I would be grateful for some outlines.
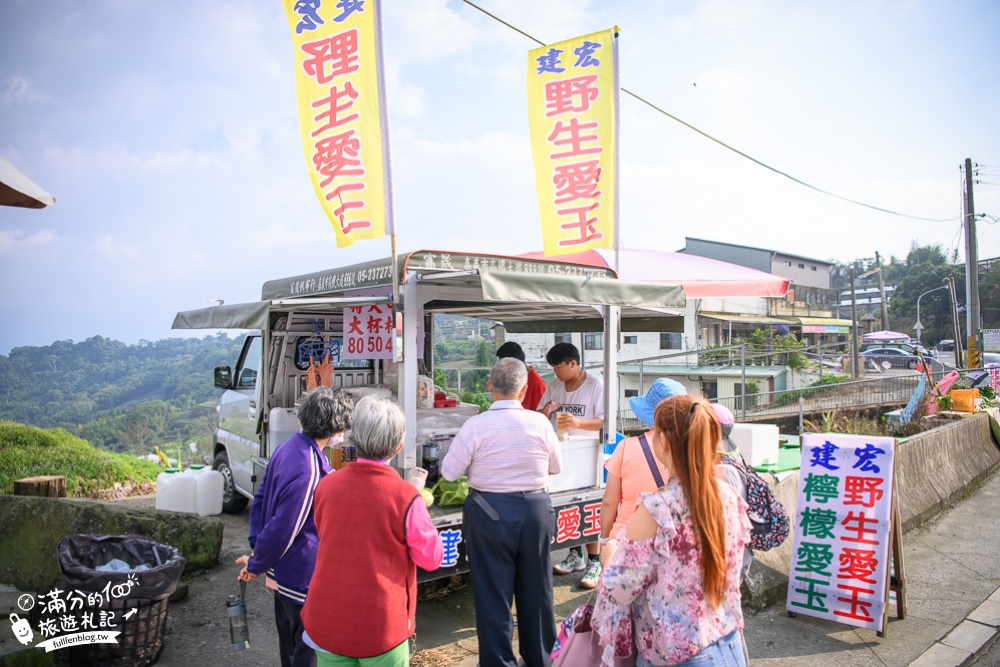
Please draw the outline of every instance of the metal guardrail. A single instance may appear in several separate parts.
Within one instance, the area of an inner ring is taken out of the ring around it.
[[[742,396],[720,397],[715,401],[731,409],[739,421],[753,422],[798,415],[804,413],[826,412],[841,409],[858,409],[905,404],[916,390],[921,374],[914,371],[900,371],[894,374],[882,377],[850,381],[814,387],[772,392],[761,392]],[[630,409],[619,412],[618,418],[621,431],[641,430],[646,428]],[[949,370],[940,370],[930,373],[933,383],[938,382]],[[746,417],[742,416],[743,400],[746,400]]]

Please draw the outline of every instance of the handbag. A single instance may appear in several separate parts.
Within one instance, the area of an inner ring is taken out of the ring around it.
[[[602,659],[603,651],[598,633],[592,629],[591,620],[594,608],[590,601],[593,595],[592,593],[587,602],[579,607],[563,621],[559,635],[550,657],[553,661],[549,667],[603,667]],[[637,652],[635,648],[633,634],[633,648],[630,656],[624,657],[615,656],[613,663],[614,667],[637,667]]]

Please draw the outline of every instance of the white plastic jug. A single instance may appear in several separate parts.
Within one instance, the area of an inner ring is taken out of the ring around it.
[[[174,468],[167,468],[158,474],[156,481],[156,487],[155,508],[159,510],[164,509],[169,509],[169,501],[173,499],[173,493],[172,489],[176,475],[180,472]]]
[[[157,476],[157,489],[155,505],[156,509],[185,512],[195,512],[196,478],[193,474],[182,474],[178,469],[168,468]]]
[[[195,496],[195,511],[201,516],[219,515],[222,511],[224,488],[224,479],[222,474],[215,470],[206,468],[201,470],[196,474],[195,479],[197,488]]]

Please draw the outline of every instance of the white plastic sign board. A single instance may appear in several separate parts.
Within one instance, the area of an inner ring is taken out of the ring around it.
[[[793,548],[786,606],[787,611],[882,632],[887,592],[895,440],[891,438],[827,433],[804,434],[796,515],[793,519]]]
[[[392,307],[388,304],[373,304],[369,305],[345,308],[343,320],[344,329],[342,354],[344,359],[393,359],[394,332]]]

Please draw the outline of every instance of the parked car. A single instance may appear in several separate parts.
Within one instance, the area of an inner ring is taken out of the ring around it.
[[[860,354],[866,359],[870,359],[883,366],[887,363],[892,367],[913,369],[917,368],[919,357],[896,347],[886,347],[868,349]]]
[[[861,353],[874,349],[884,349],[889,348],[900,349],[909,354],[914,354],[914,346],[910,343],[899,341],[890,341],[874,342],[870,341],[862,343],[860,350]]]
[[[954,340],[950,339],[944,339],[939,342],[937,348],[938,346],[939,351],[955,351],[955,344]]]
[[[987,352],[982,355],[984,367],[992,364],[995,365],[1000,365],[1000,353],[993,353]]]

